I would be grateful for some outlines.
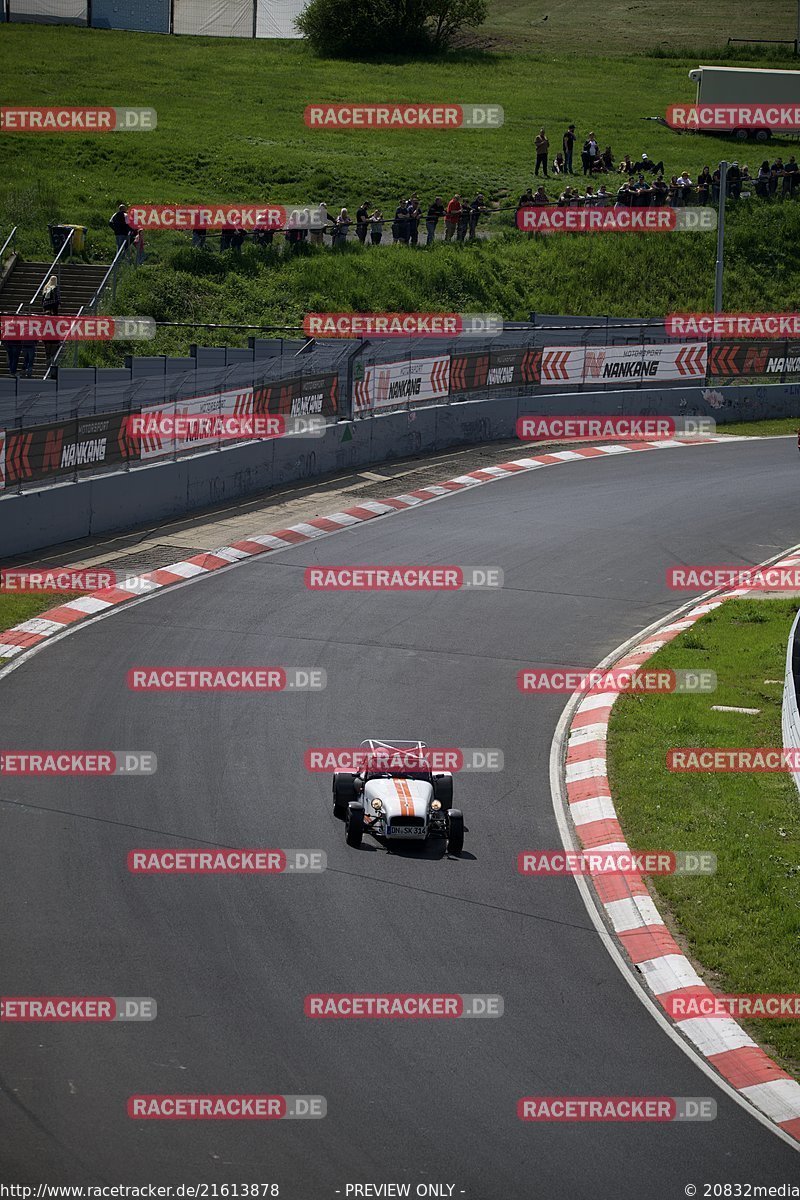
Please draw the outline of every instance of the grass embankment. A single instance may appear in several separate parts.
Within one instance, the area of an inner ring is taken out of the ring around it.
[[[629,844],[639,849],[666,848],[714,851],[719,868],[713,877],[663,877],[651,879],[662,912],[669,911],[689,953],[712,988],[721,993],[794,993],[800,990],[800,801],[792,777],[786,773],[676,774],[666,770],[665,755],[672,747],[781,747],[781,701],[788,633],[799,603],[796,599],[727,601],[656,654],[649,665],[674,668],[711,668],[718,673],[718,690],[710,695],[625,695],[614,706],[609,734],[609,776],[617,810]],[[785,1019],[747,1022],[752,1036],[776,1052],[785,1067],[800,1076],[800,1021]],[[758,708],[759,715],[713,712],[714,704]]]
[[[74,598],[76,593],[50,593],[43,594],[14,594],[4,593],[0,594],[0,641],[2,641],[2,632],[18,624],[35,617],[47,610]],[[4,664],[7,660],[0,656],[0,666]]]
[[[767,437],[780,436],[796,436],[800,425],[800,417],[786,417],[752,422],[738,422],[717,426],[716,434],[723,434],[740,435]]]
[[[490,241],[420,250],[389,246],[288,254],[246,246],[243,255],[193,254],[186,235],[152,234],[147,239],[148,263],[124,279],[116,310],[153,316],[158,320],[294,325],[309,310],[497,311],[509,319],[526,318],[531,311],[650,316],[678,310],[710,308],[716,240],[712,234],[577,236],[527,239],[513,229],[513,205],[533,178],[533,135],[544,122],[555,151],[567,122],[574,121],[581,139],[591,128],[617,158],[646,150],[670,172],[697,171],[727,155],[756,166],[766,151],[720,138],[678,134],[642,118],[662,115],[668,103],[694,98],[687,72],[699,59],[631,56],[604,17],[602,45],[595,38],[557,41],[557,53],[464,53],[441,62],[353,63],[315,59],[302,43],[189,38],[11,24],[0,39],[4,103],[148,105],[158,110],[158,128],[151,133],[84,136],[3,135],[4,174],[0,184],[0,230],[19,224],[18,245],[25,257],[48,257],[47,222],[76,222],[90,228],[88,257],[108,261],[114,246],[107,220],[117,203],[235,200],[355,208],[364,199],[388,213],[414,189],[425,204],[436,194],[483,192],[501,210],[487,226],[501,232]],[[768,203],[745,200],[730,215],[725,299],[728,310],[784,310],[789,296],[800,294],[800,202]],[[502,103],[506,123],[495,131],[317,131],[306,128],[302,112],[311,99],[424,100]],[[242,342],[233,332],[171,330],[160,332],[151,352],[183,353],[190,342]],[[128,347],[95,347],[86,361],[116,361]],[[795,66],[789,54],[756,60],[754,65]],[[797,149],[783,141],[770,146],[770,154]]]

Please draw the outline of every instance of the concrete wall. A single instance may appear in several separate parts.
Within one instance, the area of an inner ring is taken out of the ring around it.
[[[288,438],[233,446],[180,459],[85,478],[16,494],[8,491],[0,500],[0,556],[19,555],[51,545],[179,516],[284,484],[456,446],[514,438],[518,415],[614,414],[637,415],[713,416],[719,423],[800,414],[800,383],[759,387],[692,388],[506,397],[432,406],[329,425],[323,438]],[[524,442],[519,444],[519,456],[525,452]]]

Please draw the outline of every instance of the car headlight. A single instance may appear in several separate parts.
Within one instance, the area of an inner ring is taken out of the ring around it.
[[[434,800],[431,805],[432,811],[437,811],[441,809],[441,804],[438,800]]]
[[[382,801],[379,799],[374,799],[372,802],[372,806],[375,811],[381,810],[382,806]]]

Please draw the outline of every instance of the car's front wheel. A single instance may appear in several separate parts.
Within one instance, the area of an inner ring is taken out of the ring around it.
[[[364,819],[365,811],[363,805],[356,802],[352,802],[348,805],[346,817],[346,841],[348,845],[354,848],[360,847],[362,841],[364,828]]]
[[[464,820],[461,810],[451,809],[448,814],[447,847],[448,853],[454,855],[460,855],[463,849],[464,835]]]
[[[333,793],[333,808],[335,816],[342,818],[346,816],[348,804],[357,798],[355,786],[355,773],[342,771],[334,772],[332,789]]]

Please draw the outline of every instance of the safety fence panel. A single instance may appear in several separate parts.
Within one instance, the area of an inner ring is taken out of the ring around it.
[[[32,22],[86,25],[88,20],[88,0],[9,0],[9,15],[11,21],[23,21]]]
[[[98,28],[163,33],[170,33],[170,20],[171,0],[92,0],[91,9],[91,27]]]
[[[255,25],[255,11],[254,0],[174,0],[173,33],[180,34],[211,36],[253,38]]]
[[[306,5],[306,0],[256,0],[256,38],[297,38],[301,36],[294,24],[295,19],[302,12]]]

